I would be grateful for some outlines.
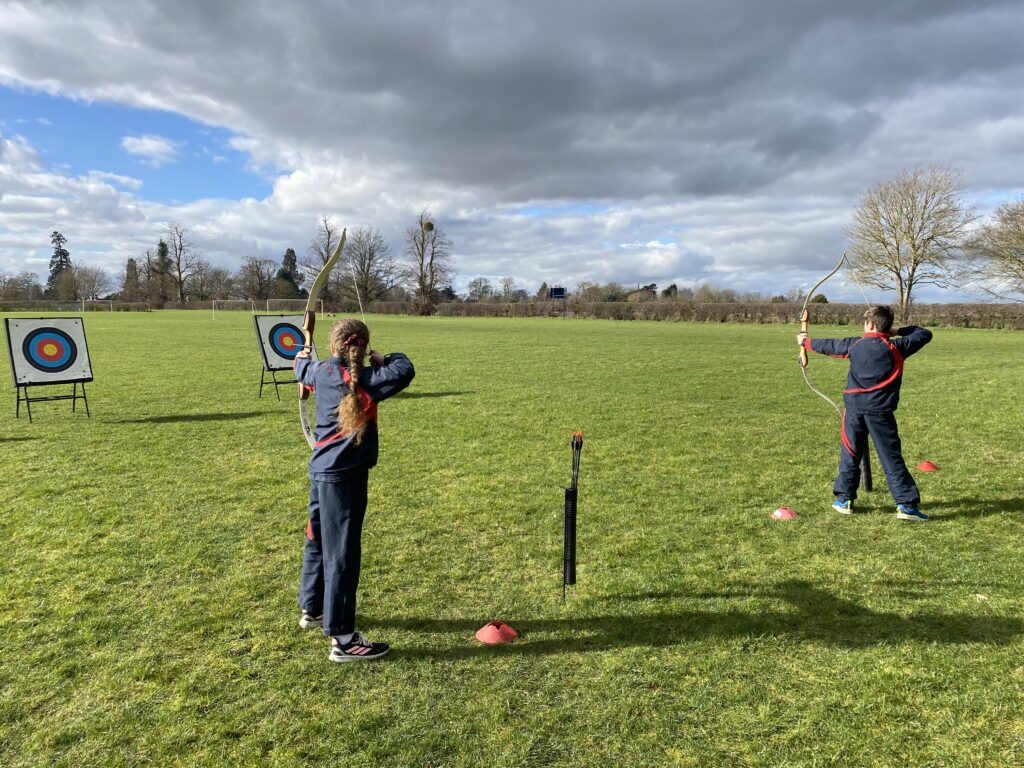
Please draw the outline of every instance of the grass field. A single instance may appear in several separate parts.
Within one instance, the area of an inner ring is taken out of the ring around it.
[[[1018,766],[1024,763],[1024,463],[1022,459],[1024,336],[1020,332],[938,330],[933,343],[908,362],[899,417],[908,464],[933,460],[942,471],[917,475],[931,523],[898,523],[876,461],[876,491],[860,499],[864,514],[843,518],[828,510],[838,453],[838,418],[803,385],[796,362],[795,327],[586,321],[369,317],[375,348],[409,353],[418,368],[411,390],[381,406],[381,463],[371,474],[359,628],[395,650],[379,663],[331,665],[324,637],[297,629],[296,593],[306,510],[308,448],[299,430],[293,391],[257,400],[260,363],[249,314],[87,314],[86,327],[96,380],[89,387],[91,420],[62,403],[37,404],[34,424],[15,419],[11,377],[0,383],[2,483],[0,528],[0,761],[2,766],[270,765],[431,766]],[[560,587],[562,486],[569,480],[571,431],[584,429],[579,516],[579,583],[563,606]],[[522,633],[514,646],[482,647],[472,633],[490,619],[503,619]],[[845,362],[811,356],[811,379],[837,396],[845,378]],[[768,514],[785,504],[801,513],[796,522],[772,523]],[[853,329],[811,328],[816,335],[850,335]]]

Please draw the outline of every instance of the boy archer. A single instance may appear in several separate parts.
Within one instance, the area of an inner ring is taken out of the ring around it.
[[[864,336],[833,339],[812,339],[804,332],[797,334],[797,343],[804,349],[829,356],[849,359],[850,366],[844,400],[839,468],[833,490],[835,498],[831,508],[842,514],[852,514],[860,477],[860,458],[868,448],[867,441],[870,435],[883,468],[889,489],[897,504],[897,519],[921,522],[929,520],[920,510],[920,493],[903,459],[895,414],[898,403],[905,359],[918,351],[932,339],[932,333],[924,328],[911,325],[890,332],[894,318],[891,308],[877,305],[864,312]]]

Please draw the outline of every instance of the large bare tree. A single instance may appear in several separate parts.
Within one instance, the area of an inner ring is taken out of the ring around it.
[[[416,223],[406,231],[406,256],[408,261],[403,270],[405,282],[411,292],[421,314],[429,314],[439,299],[442,289],[449,285],[453,273],[450,265],[452,242],[435,224],[429,211],[425,208],[419,215]]]
[[[115,280],[106,272],[99,268],[80,265],[76,265],[72,267],[79,297],[86,300],[95,300],[108,293],[116,286]]]
[[[202,260],[195,250],[193,245],[187,238],[187,229],[178,222],[170,222],[164,229],[171,266],[169,274],[174,282],[179,302],[185,303],[186,299],[186,282],[201,266]]]
[[[984,223],[970,242],[968,249],[973,258],[968,274],[979,287],[997,298],[1021,301],[1024,297],[1024,197],[1016,201],[1003,203],[995,211],[992,219]]]
[[[277,265],[271,259],[261,259],[255,256],[249,256],[242,264],[234,280],[235,286],[245,299],[262,300],[271,297]]]
[[[341,268],[343,296],[348,299],[355,300],[367,303],[384,298],[397,284],[399,277],[399,269],[387,243],[379,231],[373,228],[356,228],[348,234],[344,254],[344,263]]]
[[[854,214],[854,221],[848,232],[850,242],[849,259],[852,272],[859,281],[877,288],[896,292],[899,314],[906,319],[909,315],[914,289],[922,284],[947,285],[963,249],[970,225],[976,218],[973,209],[962,201],[964,188],[958,174],[947,168],[930,167],[903,171],[894,179],[878,183],[864,194]]]
[[[204,301],[229,299],[233,286],[232,277],[228,270],[212,265],[204,259],[200,259],[189,284],[188,296],[189,300]]]
[[[340,240],[342,233],[342,228],[337,227],[329,215],[321,215],[316,235],[307,249],[308,257],[300,261],[298,266],[304,281],[311,286],[316,277],[333,254]],[[343,272],[336,268],[329,277],[327,282],[321,294],[321,298],[328,304],[340,297],[343,289]]]

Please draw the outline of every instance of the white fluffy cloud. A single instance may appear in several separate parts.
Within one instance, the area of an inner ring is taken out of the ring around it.
[[[122,138],[120,143],[123,150],[145,164],[155,167],[159,167],[175,160],[177,149],[175,142],[165,137],[149,134],[138,136],[126,136]]]
[[[68,96],[167,110],[234,132],[233,147],[249,154],[253,171],[271,177],[273,192],[263,200],[202,200],[174,207],[149,202],[139,185],[97,172],[78,177],[44,166],[30,145],[9,132],[0,137],[0,269],[19,268],[38,226],[57,226],[74,242],[105,243],[104,265],[113,270],[153,242],[163,221],[183,221],[210,260],[232,267],[252,253],[277,259],[285,247],[306,248],[321,213],[333,213],[339,225],[376,225],[400,253],[404,228],[428,205],[454,241],[459,278],[514,276],[531,290],[541,282],[719,282],[739,290],[786,291],[828,270],[844,247],[844,230],[861,190],[913,164],[946,164],[961,170],[972,197],[987,207],[1021,192],[1018,168],[1024,165],[1024,64],[1016,52],[1024,31],[1024,10],[1010,0],[965,4],[924,0],[775,4],[744,0],[719,3],[594,0],[583,4],[387,1],[354,7],[325,0],[298,5],[257,0],[241,3],[63,2],[61,8],[0,1],[0,83]],[[149,135],[125,137],[125,149],[157,165],[173,159],[174,145]]]

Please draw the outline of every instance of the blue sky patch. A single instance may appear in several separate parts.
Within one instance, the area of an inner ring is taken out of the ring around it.
[[[141,187],[133,190],[141,199],[172,205],[208,198],[237,199],[266,197],[272,192],[272,181],[246,168],[248,155],[232,148],[229,143],[234,134],[224,129],[205,125],[172,113],[97,102],[87,103],[34,91],[20,90],[0,86],[0,133],[7,136],[21,135],[32,145],[48,168],[59,173],[75,176],[96,172],[134,178],[142,182]],[[130,185],[107,178],[113,186],[132,190]]]

